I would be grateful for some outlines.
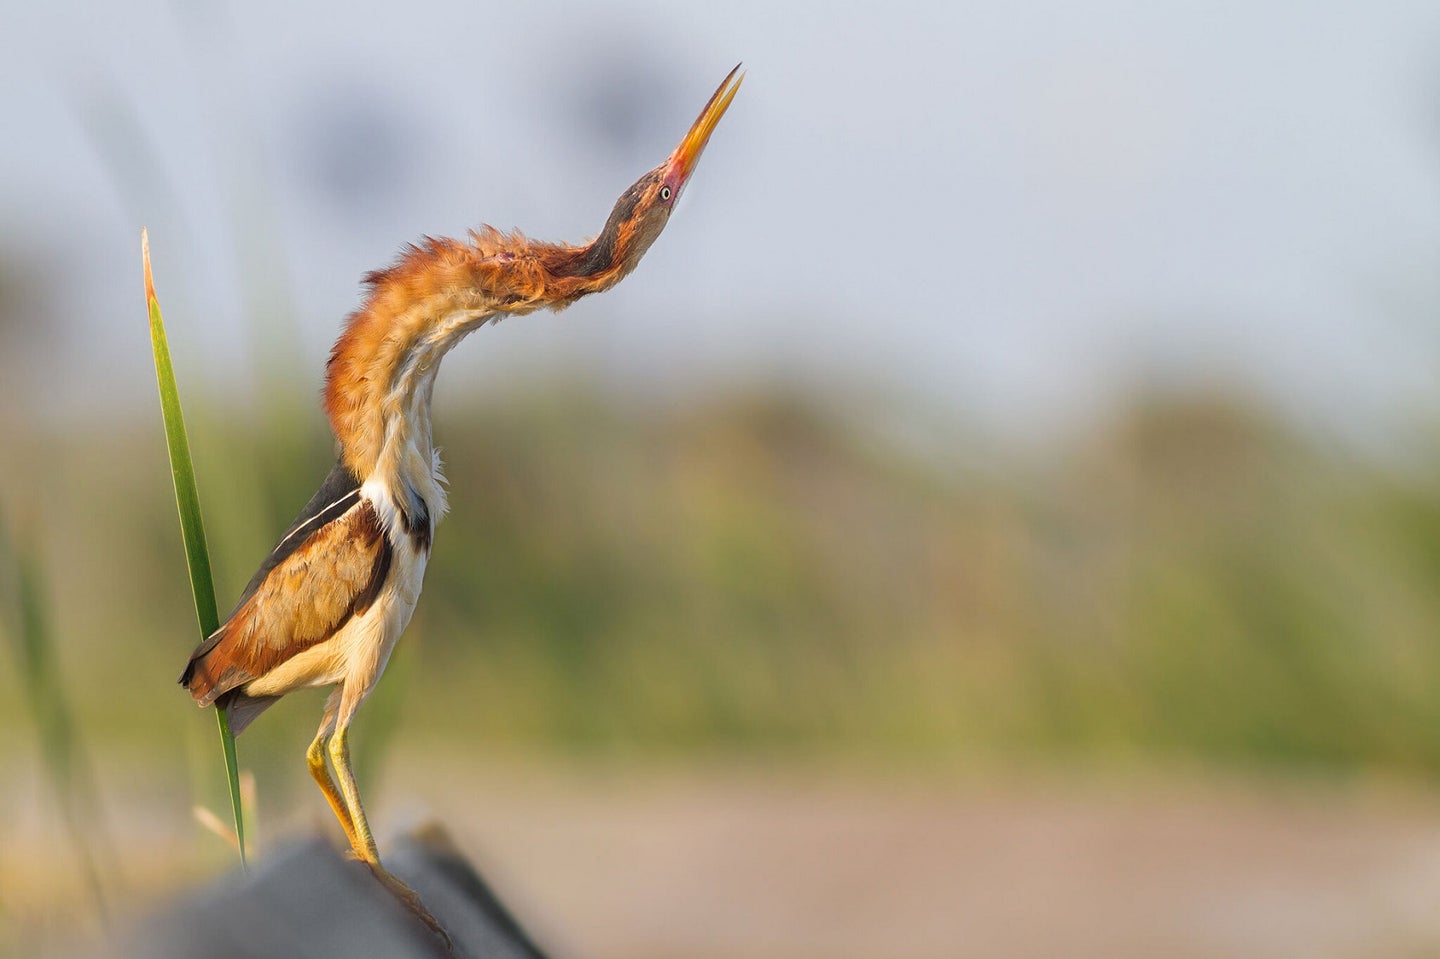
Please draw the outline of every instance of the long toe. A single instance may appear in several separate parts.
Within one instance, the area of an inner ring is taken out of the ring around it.
[[[453,945],[448,934],[422,901],[417,893],[401,880],[377,863],[367,863],[373,875],[413,914],[428,928],[442,940],[448,950],[453,950]]]

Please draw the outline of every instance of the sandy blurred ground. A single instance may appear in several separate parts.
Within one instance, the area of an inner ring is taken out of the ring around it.
[[[441,819],[520,917],[555,955],[580,959],[749,957],[753,959],[953,959],[958,956],[1406,957],[1440,952],[1440,794],[1409,789],[1291,784],[1003,777],[970,782],[711,768],[659,773],[528,765],[446,772],[397,759],[375,797],[374,813],[383,835],[433,813]],[[126,819],[126,911],[143,912],[226,867],[223,853],[165,793],[138,775],[118,789],[131,808],[111,811]],[[14,954],[72,938],[77,926],[54,901],[77,901],[64,854],[38,807],[25,811],[0,821],[0,889]],[[317,795],[291,824],[271,824],[269,841],[331,823]]]
[[[446,821],[464,824],[457,835],[559,954],[598,957],[805,957],[1106,956],[1409,956],[1440,951],[1440,810],[1431,797],[1313,795],[1296,791],[1020,782],[984,786],[866,783],[705,774],[694,778],[618,781],[581,792],[558,778],[523,790],[477,789],[476,799],[436,807]]]

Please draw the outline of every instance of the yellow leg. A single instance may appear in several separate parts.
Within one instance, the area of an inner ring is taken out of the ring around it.
[[[414,892],[401,880],[383,868],[379,860],[377,848],[362,805],[350,761],[348,745],[348,726],[341,723],[326,743],[352,827],[347,833],[355,855],[369,867],[373,874],[427,926],[443,940],[448,948],[451,944],[448,935]]]
[[[379,866],[378,851],[363,808],[350,762],[348,743],[348,727],[340,724],[329,739],[327,746],[351,826],[347,834],[356,856],[363,861],[374,866]]]
[[[306,757],[310,773],[325,796],[332,810],[339,821],[352,848],[356,848],[356,840],[354,828],[346,802],[335,783],[328,766],[325,747],[329,737],[327,728],[323,726],[307,750]]]

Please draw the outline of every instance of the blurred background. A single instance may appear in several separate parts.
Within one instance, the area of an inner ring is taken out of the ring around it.
[[[173,684],[196,637],[146,334],[138,232],[146,224],[189,425],[222,608],[228,606],[334,459],[318,400],[325,351],[358,298],[359,278],[422,234],[457,235],[482,222],[573,242],[597,232],[619,191],[666,155],[724,74],[742,58],[749,73],[673,223],[633,278],[601,298],[485,328],[448,359],[435,402],[452,494],[414,622],[354,734],[357,766],[381,837],[436,814],[544,943],[572,957],[1410,956],[1440,951],[1440,30],[1435,3],[940,2],[551,5],[9,1],[0,16],[0,951],[18,956],[86,941],[233,868],[234,855],[192,815],[227,803],[213,723]],[[239,741],[252,786],[256,853],[334,824],[301,761],[324,697],[291,695]]]

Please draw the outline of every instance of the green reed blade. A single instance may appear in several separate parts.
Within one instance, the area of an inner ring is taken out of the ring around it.
[[[147,232],[142,230],[142,254],[150,330],[168,450],[193,597],[202,638],[211,635],[219,626],[213,580],[194,470],[177,387],[161,313],[153,283]],[[229,787],[237,841],[242,868],[246,865],[243,813],[234,738],[225,709],[217,705],[216,712]]]

